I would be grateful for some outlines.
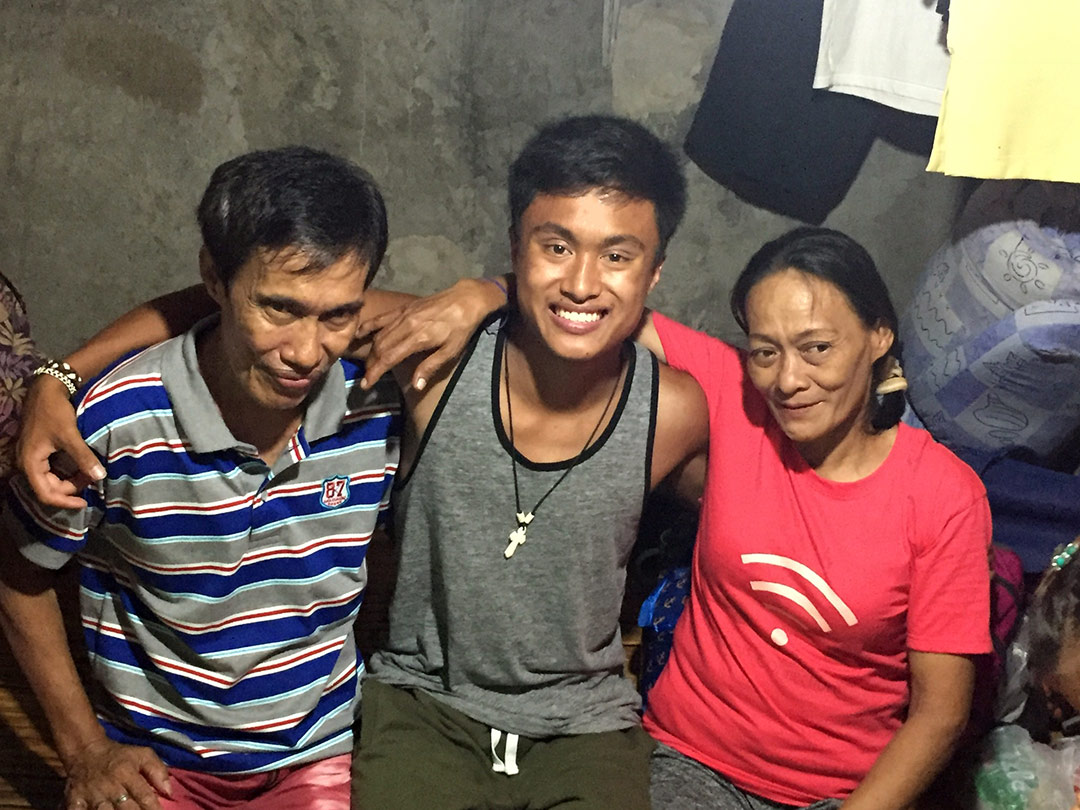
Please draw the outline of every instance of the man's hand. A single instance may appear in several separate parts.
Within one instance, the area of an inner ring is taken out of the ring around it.
[[[65,761],[68,776],[65,792],[65,810],[110,810],[115,807],[127,810],[161,810],[158,794],[172,798],[167,768],[151,749],[120,744],[103,737]]]
[[[67,390],[59,381],[41,374],[30,386],[23,406],[20,433],[17,444],[17,464],[24,473],[37,498],[45,504],[59,508],[82,509],[87,507],[86,501],[77,495],[89,484],[104,477],[105,473],[97,457],[84,442],[77,428],[74,410],[69,400]],[[53,469],[49,458],[58,452],[64,452],[73,464],[73,470]]]
[[[411,379],[412,387],[422,391],[429,381],[444,367],[458,358],[475,330],[489,314],[506,305],[506,296],[497,284],[480,279],[461,279],[448,289],[362,322],[357,333],[358,341],[376,332],[367,361],[362,386],[368,388],[387,372],[411,356],[423,352],[430,352],[414,369]]]

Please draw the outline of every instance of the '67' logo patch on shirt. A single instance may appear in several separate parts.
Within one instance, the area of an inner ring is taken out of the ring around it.
[[[340,476],[323,480],[322,486],[322,492],[320,500],[322,505],[327,508],[332,508],[340,506],[349,499],[349,481],[348,477]]]

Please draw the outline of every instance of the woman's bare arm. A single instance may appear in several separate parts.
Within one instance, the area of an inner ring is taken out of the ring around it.
[[[157,343],[180,334],[218,308],[202,284],[198,284],[159,297],[138,306],[126,313],[97,333],[65,359],[84,379],[95,376],[120,357],[139,348]]]
[[[403,367],[406,380],[429,379],[441,368],[459,356],[470,335],[487,314],[506,304],[506,297],[497,285],[466,278],[442,293],[423,299],[404,293],[372,289],[365,292],[362,323],[355,354],[367,357],[371,345],[358,341],[383,326],[389,333],[387,340],[375,340],[375,353],[368,359],[368,384],[418,351],[430,351],[415,367]],[[85,508],[86,502],[78,495],[90,481],[99,480],[105,473],[77,430],[74,411],[62,382],[43,374],[29,387],[23,410],[16,460],[38,499],[47,505],[70,509]],[[160,297],[134,308],[93,336],[88,342],[64,359],[85,379],[95,376],[126,353],[181,334],[217,308],[201,284]],[[55,469],[49,460],[59,451],[69,456],[71,469]],[[425,328],[417,328],[417,318],[422,318]],[[390,347],[380,354],[379,346]]]
[[[91,481],[100,479],[105,472],[79,434],[67,389],[57,380],[47,375],[39,375],[29,387],[22,411],[20,433],[17,448],[17,462],[38,498],[45,504],[61,508],[78,509],[86,507],[86,502],[78,494]],[[200,284],[159,297],[138,306],[104,328],[65,359],[84,379],[95,376],[117,359],[134,350],[175,336],[215,310],[216,305]],[[49,459],[60,451],[70,458],[73,469],[61,471],[53,468]]]
[[[881,753],[860,785],[842,805],[843,810],[909,810],[946,764],[968,720],[974,681],[974,663],[967,656],[909,651],[911,700],[907,719]]]

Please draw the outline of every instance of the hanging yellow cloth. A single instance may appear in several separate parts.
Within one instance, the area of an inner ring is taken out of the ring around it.
[[[947,36],[951,62],[928,170],[950,175],[1005,179],[1033,179],[1080,183],[1080,0],[951,0]]]

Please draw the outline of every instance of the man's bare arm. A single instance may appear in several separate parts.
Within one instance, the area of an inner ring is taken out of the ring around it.
[[[689,457],[675,467],[663,482],[666,490],[688,505],[695,508],[699,506],[704,490],[708,459],[708,451],[704,449],[695,455]]]
[[[44,712],[68,779],[64,808],[92,808],[103,802],[110,807],[117,796],[124,795],[134,800],[133,806],[147,810],[160,810],[158,795],[170,795],[167,768],[149,748],[123,745],[109,740],[97,718],[80,680],[71,655],[54,586],[58,576],[27,561],[18,551],[11,536],[0,536],[0,621],[15,656]]]

